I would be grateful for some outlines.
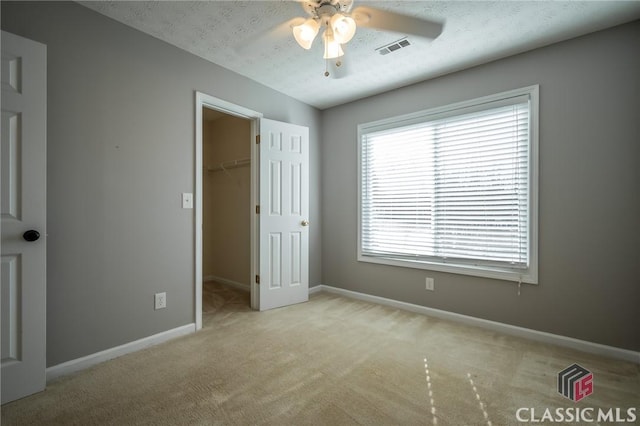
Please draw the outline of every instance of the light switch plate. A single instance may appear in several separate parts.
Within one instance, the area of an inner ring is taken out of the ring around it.
[[[192,209],[193,207],[193,194],[191,193],[182,193],[182,208],[185,209]]]

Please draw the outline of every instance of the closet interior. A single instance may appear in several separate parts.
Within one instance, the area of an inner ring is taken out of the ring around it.
[[[251,157],[251,121],[204,107],[203,112],[203,223],[203,280],[205,285],[209,283],[219,283],[250,291],[250,219],[251,205],[250,201]]]

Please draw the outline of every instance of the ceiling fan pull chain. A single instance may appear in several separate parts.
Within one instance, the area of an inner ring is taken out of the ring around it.
[[[325,59],[325,69],[324,76],[328,78],[330,74],[328,70],[329,66],[329,59],[328,50],[329,48],[328,43],[325,37],[325,36],[323,36],[324,42],[324,55],[323,55]],[[325,27],[328,28],[328,21],[325,20]],[[326,36],[326,28],[325,30],[325,34]]]

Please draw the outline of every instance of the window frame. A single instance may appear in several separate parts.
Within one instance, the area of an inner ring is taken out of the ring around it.
[[[538,180],[539,158],[539,84],[464,101],[370,122],[357,124],[357,183],[358,187],[357,208],[357,261],[362,262],[421,269],[503,280],[521,283],[538,284]],[[528,181],[529,189],[528,199],[529,205],[528,242],[529,264],[527,269],[506,268],[486,265],[474,265],[463,263],[449,263],[437,261],[404,259],[382,256],[363,255],[362,236],[363,157],[363,136],[371,132],[402,127],[411,124],[463,114],[474,108],[481,109],[484,104],[498,102],[525,95],[529,97],[530,108],[529,127],[529,147]]]

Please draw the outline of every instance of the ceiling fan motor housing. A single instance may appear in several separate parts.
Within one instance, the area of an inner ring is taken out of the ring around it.
[[[314,1],[310,1],[302,3],[303,9],[310,15],[315,18],[322,18],[326,16],[328,18],[339,12],[344,13],[348,13],[353,5],[353,0],[318,0]]]

